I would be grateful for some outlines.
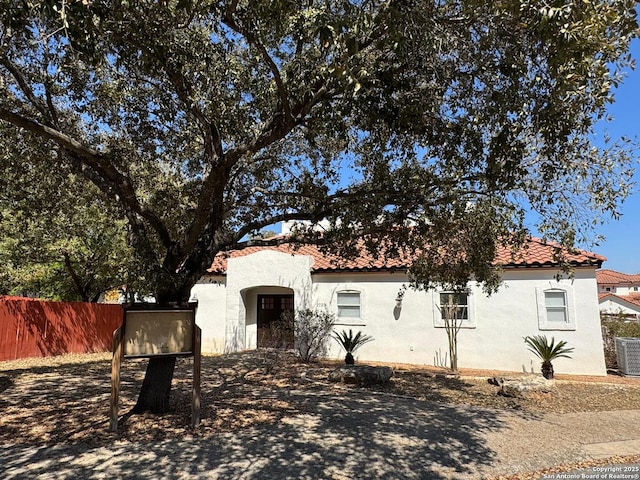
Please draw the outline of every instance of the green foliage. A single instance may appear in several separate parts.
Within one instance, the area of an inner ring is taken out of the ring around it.
[[[640,338],[640,324],[637,320],[626,318],[623,314],[615,315],[601,314],[601,322],[603,337],[604,348],[606,367],[613,369],[618,369],[615,345],[615,337],[635,337]]]
[[[559,341],[556,345],[554,337],[552,337],[550,343],[546,336],[527,336],[524,340],[528,349],[544,362],[551,362],[558,358],[571,358],[568,354],[572,352],[575,349],[572,347],[566,347],[567,341]]]
[[[551,338],[551,342],[549,342],[546,336],[528,336],[523,339],[529,350],[542,360],[541,369],[544,378],[549,379],[554,379],[554,371],[552,361],[558,358],[571,358],[568,354],[572,352],[575,348],[566,348],[566,341],[560,341],[556,345],[554,337]]]
[[[625,318],[623,315],[606,318],[602,320],[603,325],[605,325],[607,330],[612,337],[640,337],[640,324],[637,320]]]
[[[82,182],[70,172],[63,170],[36,172],[23,169],[5,172],[5,187],[0,193],[0,263],[3,267],[3,279],[0,283],[0,293],[35,296],[48,299],[72,301],[97,301],[100,294],[109,289],[127,284],[133,289],[137,283],[132,252],[126,241],[127,224],[119,218],[116,210],[95,188]]]
[[[334,332],[333,337],[340,345],[344,349],[346,353],[355,353],[359,348],[365,344],[374,340],[374,338],[359,331],[354,335],[350,328],[348,334],[344,329],[341,333]]]
[[[615,142],[602,149],[593,145],[593,125],[603,116],[624,71],[631,63],[627,50],[638,29],[633,0],[598,2],[568,1],[557,7],[531,2],[424,2],[324,0],[161,2],[65,2],[0,0],[0,167],[5,171],[29,170],[46,184],[48,172],[58,168],[74,173],[77,182],[97,188],[117,219],[126,224],[126,237],[138,264],[146,267],[141,277],[160,300],[187,300],[191,288],[218,252],[241,246],[245,236],[283,220],[329,221],[322,241],[335,252],[352,256],[363,245],[377,257],[422,252],[412,271],[415,286],[464,285],[471,275],[492,292],[499,283],[499,272],[490,266],[499,243],[517,247],[527,233],[525,210],[535,211],[543,234],[569,247],[588,239],[603,216],[616,216],[630,186],[633,145]],[[318,241],[318,233],[301,227],[299,241]],[[51,216],[62,227],[65,220]]]

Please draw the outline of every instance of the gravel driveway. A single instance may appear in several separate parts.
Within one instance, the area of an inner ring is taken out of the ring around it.
[[[533,470],[590,459],[586,449],[590,444],[640,439],[640,410],[589,413],[541,414],[502,411],[473,407],[445,405],[381,393],[363,396],[354,392],[340,393],[290,390],[287,401],[299,411],[283,418],[278,422],[202,438],[185,438],[144,443],[115,440],[110,446],[91,446],[88,442],[42,446],[16,443],[0,445],[0,479],[23,479],[253,479],[473,479]]]

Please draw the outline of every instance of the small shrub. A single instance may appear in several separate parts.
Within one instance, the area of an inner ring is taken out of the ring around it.
[[[353,355],[358,348],[367,343],[374,340],[371,336],[362,334],[359,330],[354,337],[352,330],[350,328],[348,334],[344,330],[340,333],[334,333],[333,337],[342,347],[346,351],[345,364],[349,365],[353,365],[355,362]]]
[[[309,362],[326,355],[327,347],[327,343],[335,323],[335,316],[325,311],[320,311],[309,309],[305,309],[294,312],[289,312],[285,315],[293,316],[293,320],[295,336],[295,347],[300,359],[304,362]]]
[[[629,319],[622,314],[615,315],[601,314],[601,323],[603,339],[603,344],[606,368],[615,370],[618,368],[614,337],[640,337],[640,324],[638,321]]]
[[[258,349],[266,374],[270,374],[283,363],[286,357],[287,350],[294,346],[290,344],[291,330],[291,321],[285,315],[276,321],[271,322],[268,328],[268,332],[262,340],[262,346]]]
[[[541,370],[545,379],[554,379],[554,371],[552,361],[558,358],[571,358],[568,354],[572,352],[575,349],[571,347],[566,347],[567,341],[559,341],[556,345],[554,337],[552,337],[550,343],[546,336],[528,336],[523,339],[529,350],[542,360]]]

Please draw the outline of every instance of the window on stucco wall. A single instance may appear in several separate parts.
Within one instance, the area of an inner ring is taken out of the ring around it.
[[[476,328],[475,314],[473,306],[473,298],[471,291],[463,292],[438,291],[433,293],[434,313],[434,326],[444,328],[445,326],[445,306],[451,304],[455,306],[455,318],[460,324],[460,328]]]
[[[439,295],[440,297],[440,307],[441,319],[444,320],[447,313],[447,309],[450,304],[455,311],[454,316],[455,320],[469,320],[468,301],[468,293],[441,292]]]
[[[575,311],[573,301],[573,291],[571,287],[567,286],[555,286],[551,288],[537,288],[536,291],[538,312],[539,330],[576,330],[575,317]]]
[[[353,320],[361,318],[361,299],[360,292],[348,291],[350,292],[337,292],[337,310],[338,318],[349,320]]]
[[[547,317],[547,321],[552,323],[559,322],[566,323],[568,319],[567,306],[566,292],[562,291],[544,291],[545,301],[545,308]]]

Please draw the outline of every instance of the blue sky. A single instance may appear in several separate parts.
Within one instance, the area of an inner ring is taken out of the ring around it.
[[[635,173],[635,183],[631,194],[622,206],[622,217],[618,220],[610,219],[597,229],[595,233],[604,236],[606,240],[596,245],[579,245],[577,246],[594,252],[607,257],[602,267],[630,274],[640,273],[640,158],[634,158]],[[637,65],[636,70],[629,70],[623,83],[615,92],[615,103],[608,108],[608,112],[614,118],[612,122],[603,123],[601,131],[607,131],[613,139],[625,136],[640,141],[640,40],[634,40],[631,47],[632,56],[636,59]],[[273,230],[280,232],[280,225],[276,225]]]
[[[605,236],[606,240],[597,246],[590,246],[591,250],[608,258],[602,267],[626,273],[640,273],[640,159],[636,158],[634,162],[636,171],[633,192],[622,207],[622,217],[619,221],[610,220],[596,232]],[[635,40],[632,44],[631,52],[637,63],[636,69],[629,72],[624,82],[615,92],[615,103],[609,107],[609,112],[615,119],[604,126],[613,138],[625,135],[632,138],[640,139],[640,40]]]

